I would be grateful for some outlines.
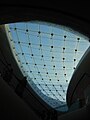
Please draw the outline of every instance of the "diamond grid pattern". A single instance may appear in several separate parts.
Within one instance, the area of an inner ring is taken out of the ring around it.
[[[25,22],[23,23],[15,23],[9,24],[9,27],[8,31],[12,38],[11,40],[11,44],[14,44],[15,54],[18,59],[19,64],[20,62],[20,67],[25,75],[27,75],[27,80],[30,85],[41,98],[54,108],[57,107],[61,106],[66,104],[66,95],[68,86],[73,73],[76,67],[82,56],[90,45],[88,38],[86,38],[82,36],[75,32],[69,31],[67,27],[61,26],[58,27],[53,24],[44,22]]]

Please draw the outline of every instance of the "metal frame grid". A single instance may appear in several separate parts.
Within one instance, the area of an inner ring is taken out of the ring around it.
[[[11,41],[11,45],[13,41],[14,47],[12,48],[16,50],[15,54],[18,59],[18,61],[20,64],[20,68],[22,69],[23,73],[27,75],[27,80],[30,85],[41,98],[54,108],[61,106],[66,104],[66,98],[67,90],[70,80],[75,69],[82,56],[83,55],[90,44],[88,38],[86,38],[82,36],[75,32],[71,31],[67,28],[63,26],[55,26],[54,24],[41,22],[26,22],[22,23],[15,23],[9,24],[9,29],[8,31],[12,38]]]

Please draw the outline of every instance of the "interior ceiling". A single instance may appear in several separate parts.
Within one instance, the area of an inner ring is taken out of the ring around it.
[[[33,17],[35,18],[33,19],[38,19],[38,18],[46,20],[51,20],[52,22],[56,22],[62,24],[66,24],[64,25],[70,26],[86,35],[90,37],[90,18],[89,13],[90,9],[89,4],[88,2],[82,2],[81,4],[75,1],[76,2],[62,1],[53,2],[47,1],[49,2],[43,1],[37,1],[37,2],[33,0],[27,1],[28,0],[24,1],[8,1],[2,0],[4,1],[0,1],[0,17],[1,15],[0,22],[1,24],[6,23],[8,23],[14,21],[24,20],[29,20]],[[29,15],[29,19],[28,17]],[[26,16],[26,19],[25,18]]]
[[[86,20],[86,21],[90,22],[90,18],[89,13],[90,9],[88,1],[87,2],[83,2],[82,0],[81,4],[75,1],[71,2],[72,1],[63,1],[65,0],[61,1],[54,2],[52,1],[53,2],[49,1],[48,2],[46,1],[39,1],[38,0],[36,5],[35,2],[37,1],[32,0],[28,1],[29,0],[23,1],[17,1],[19,2],[14,1],[10,1],[2,0],[4,1],[0,1],[0,6],[2,7],[15,6],[19,6],[19,7],[21,6],[26,7],[24,6],[28,7],[32,7],[43,8],[47,9],[56,10],[56,11],[58,10],[64,13],[71,14],[69,15],[75,16],[82,19],[82,20]]]
[[[43,2],[38,2],[38,4],[34,4],[36,3],[33,1],[30,2],[26,1],[19,2],[19,0],[17,3],[9,1],[0,3],[0,14],[1,18],[2,18],[4,12],[5,16],[8,16],[9,14],[9,13],[13,15],[13,11],[9,9],[11,8],[9,7],[17,7],[17,8],[21,7],[30,8],[30,7],[32,8],[36,8],[43,9],[47,11],[52,11],[58,13],[56,12],[60,13],[59,12],[67,16],[69,16],[78,20],[85,22],[87,26],[82,26],[83,28],[86,27],[84,28],[88,31],[87,33],[89,34],[90,25],[89,8],[90,7],[85,7],[84,3],[83,5],[77,4],[79,3],[74,4],[74,2],[72,5],[68,3],[67,5],[66,1],[62,3],[61,4],[57,2],[58,3],[51,2],[53,3],[47,2],[49,3]],[[72,60],[73,66],[72,64],[73,68],[75,68],[77,64],[74,63],[76,62],[78,57],[76,58],[74,58],[78,55],[75,54],[78,53],[78,44],[79,42],[78,37],[74,37],[74,41],[76,39],[77,41],[73,49],[74,49],[72,53],[73,56],[73,52],[75,56],[74,55]],[[53,50],[53,49],[55,46],[55,44],[49,44],[49,50],[51,50],[51,56],[47,56],[50,57],[51,57],[52,65],[53,66],[55,66],[56,62],[54,65],[54,60],[53,60],[56,56]],[[40,71],[38,69],[37,73],[39,77],[41,76],[42,80],[44,76],[45,77],[48,76],[49,70],[49,68],[48,68],[44,75],[40,75]],[[62,50],[64,51],[63,47],[64,48],[68,46],[65,42],[65,38],[66,34],[62,34],[63,40]],[[62,88],[64,87],[61,84],[62,92],[65,93],[64,98],[62,97],[62,100],[60,99],[62,102],[66,102],[66,97],[65,99],[66,95],[65,97],[66,93],[66,90]],[[51,78],[48,79],[49,81],[54,77],[57,76],[58,72],[53,67],[54,71],[53,69],[53,75],[55,75]],[[42,54],[42,46],[39,40],[39,50],[41,51],[41,55],[40,53],[39,56],[45,56],[45,54]],[[64,65],[63,64],[65,59],[64,59],[65,57],[63,53],[62,62],[62,68],[63,66],[62,70],[65,69],[66,69]],[[25,52],[20,51],[19,53],[18,51],[18,56],[21,57],[19,56],[20,54],[25,57],[26,57],[26,56]],[[57,94],[58,91],[57,88],[56,90],[54,84],[52,82],[52,86]],[[18,31],[19,29],[22,29],[17,27],[15,27],[17,28],[13,27],[12,30]],[[62,72],[64,73],[63,76],[64,78],[67,74],[67,71],[65,70]],[[51,103],[49,104],[52,104],[53,107],[59,107],[54,103],[49,102]],[[27,67],[28,63],[29,62],[23,61],[25,62],[24,67]],[[54,36],[52,35],[52,31],[48,31],[46,32],[50,32],[50,36],[48,37],[50,37]],[[38,88],[40,88],[41,87],[41,83],[42,82],[38,83]],[[31,55],[32,59],[34,54],[35,56],[35,53],[31,52]],[[37,30],[38,35],[40,31],[40,34],[43,32],[37,29]],[[54,99],[58,98],[57,97],[57,96],[52,94]],[[24,28],[23,30],[24,34],[26,32],[26,28]],[[34,59],[33,58],[34,65],[33,70],[35,66],[35,64],[36,64]],[[69,82],[65,77],[65,82],[67,83]],[[17,41],[13,41],[17,44],[22,41],[15,42]],[[43,66],[46,67],[44,66],[46,61],[43,61]],[[45,46],[45,44],[42,45],[45,47],[45,51],[47,48]],[[57,84],[58,86],[59,79],[57,79]],[[48,88],[48,87],[46,83],[44,83],[44,87],[45,85]],[[52,89],[48,89],[51,93]],[[34,80],[37,77],[33,77]],[[40,64],[39,62],[38,67],[40,68],[39,64]],[[2,21],[3,19],[1,19],[1,21],[2,23],[3,21]],[[19,34],[17,31],[17,35],[19,35]],[[31,72],[30,74],[32,74],[32,69]],[[43,90],[43,86],[42,85],[42,90]],[[6,22],[8,21],[6,20],[4,21]],[[15,15],[18,14],[17,12]],[[66,61],[65,66],[67,63]],[[53,34],[55,34],[54,31]],[[56,79],[58,77],[54,78]],[[69,78],[68,78],[69,80],[71,79]],[[62,95],[60,95],[61,98]],[[36,44],[38,43],[33,43]],[[43,59],[43,57],[41,58],[42,59]],[[44,57],[45,58],[46,60],[46,57]],[[24,44],[26,44],[25,42]],[[58,78],[60,78],[59,76]],[[20,13],[19,14],[20,16]],[[40,35],[39,36],[40,38]],[[81,37],[80,38],[81,40]],[[21,46],[22,48],[22,45]],[[33,47],[32,48],[33,50]],[[68,87],[68,84],[67,85]]]

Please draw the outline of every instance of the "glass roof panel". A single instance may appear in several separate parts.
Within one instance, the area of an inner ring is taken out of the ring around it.
[[[38,21],[33,21],[29,22],[13,23],[6,25],[8,29],[9,34],[12,38],[11,43],[11,45],[14,44],[16,52],[16,56],[20,61],[21,65],[20,67],[23,72],[24,75],[27,75],[27,78],[28,82],[35,92],[46,102],[52,107],[58,110],[62,111],[67,110],[66,103],[66,98],[67,90],[70,80],[75,69],[78,63],[85,52],[90,45],[89,40],[88,38],[64,26],[52,24],[50,23]]]

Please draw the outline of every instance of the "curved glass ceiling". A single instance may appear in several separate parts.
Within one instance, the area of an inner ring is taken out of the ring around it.
[[[88,38],[85,37],[81,35],[76,32],[74,32],[68,28],[61,26],[45,22],[32,21],[32,22],[13,23],[8,25],[7,27],[8,35],[10,36],[11,40],[10,39],[11,44],[19,65],[23,73],[23,74],[28,76],[27,78],[28,82],[30,85],[39,96],[52,107],[56,109],[65,110],[66,102],[66,95],[68,86],[73,73],[76,67],[82,56],[90,45]]]

